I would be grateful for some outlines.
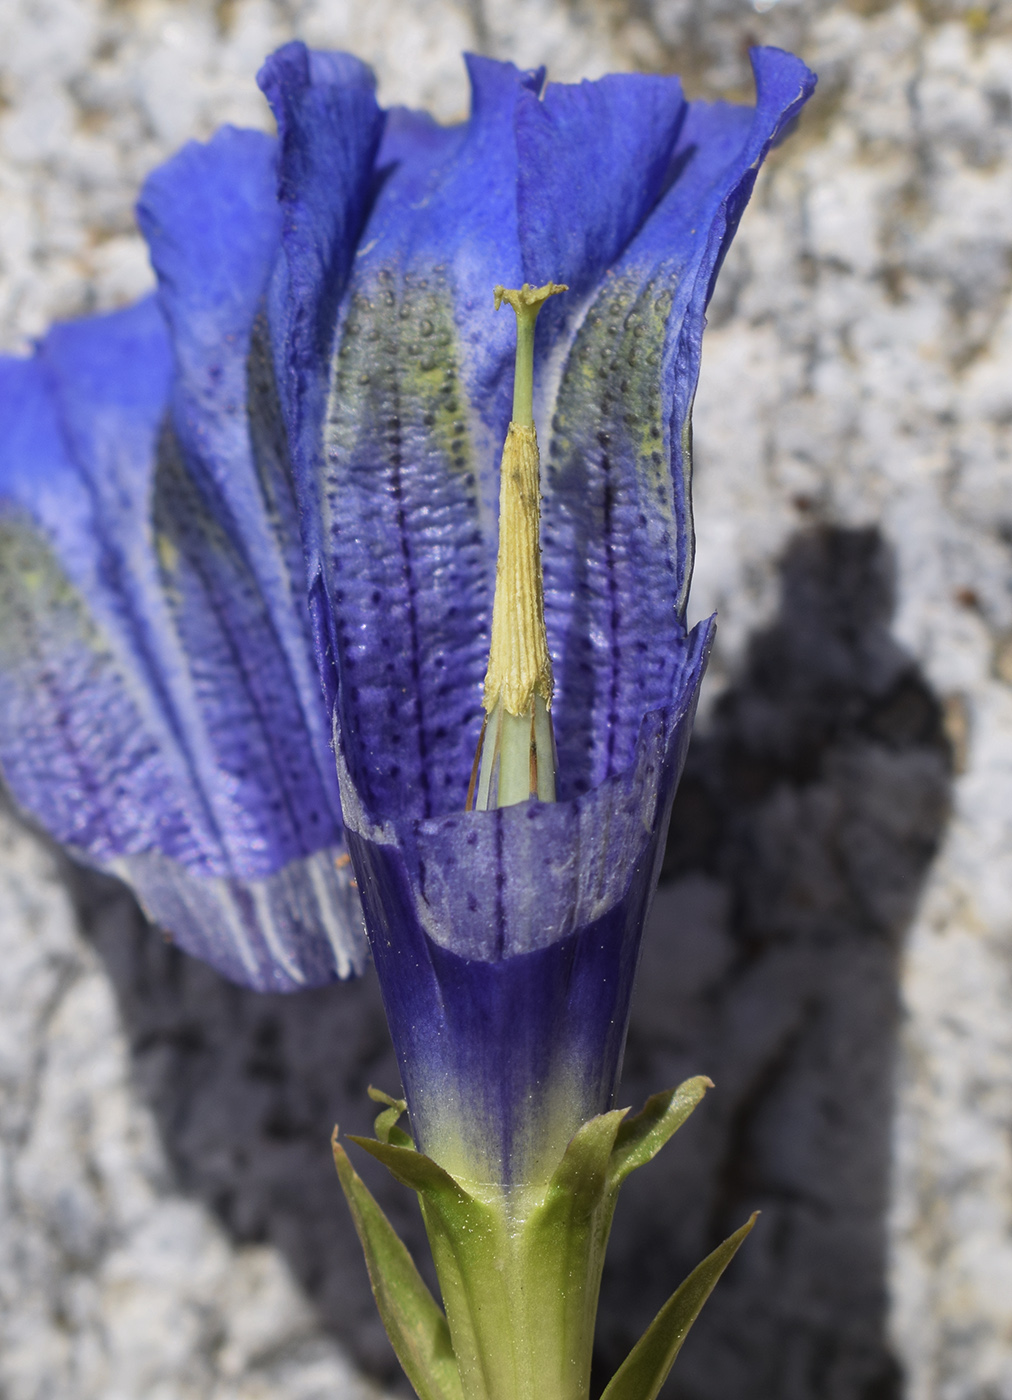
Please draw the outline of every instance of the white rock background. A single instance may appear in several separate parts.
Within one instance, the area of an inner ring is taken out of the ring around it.
[[[100,1397],[104,1400],[277,1400],[368,1399],[374,1389],[359,1378],[336,1344],[322,1335],[311,1308],[276,1251],[266,1246],[235,1247],[201,1205],[178,1192],[149,1112],[138,1101],[130,1080],[129,1056],[109,983],[92,949],[83,942],[70,901],[48,853],[4,814],[0,819],[0,963],[4,972],[0,1023],[0,1392],[6,1399]]]
[[[778,1372],[743,1346],[745,1371],[701,1349],[752,1308],[744,1282],[684,1359],[672,1394],[728,1400],[1012,1400],[1012,480],[1012,4],[808,0],[756,7],[734,0],[183,0],[3,0],[0,4],[0,334],[4,348],[21,351],[51,320],[123,303],[151,284],[130,210],[141,177],[180,142],[226,121],[266,126],[268,114],[251,78],[265,52],[290,37],[357,51],[377,68],[382,99],[427,106],[448,120],[467,102],[458,50],[473,46],[570,79],[635,66],[681,70],[693,95],[747,95],[746,44],[775,41],[798,50],[822,77],[816,103],[764,173],[718,287],[696,414],[699,554],[694,609],[720,608],[722,626],[710,694],[715,735],[722,732],[718,694],[749,682],[749,643],[783,612],[779,558],[798,538],[879,541],[895,570],[896,604],[883,676],[908,663],[943,721],[954,768],[948,820],[914,834],[934,862],[903,877],[901,911],[881,916],[894,950],[870,971],[887,1031],[875,1066],[892,1163],[882,1176],[882,1270],[889,1298],[874,1302],[874,1241],[860,1257],[867,1337],[824,1330],[812,1364]],[[243,1092],[252,1070],[223,1071],[231,1043],[208,1032],[234,1011],[235,1043],[280,1036],[292,1075],[297,1011],[257,1009],[145,944],[115,900],[87,899],[41,842],[4,817],[0,834],[0,1389],[3,1400],[243,1400],[365,1395],[333,1332],[369,1363],[364,1311],[298,1264],[306,1249],[270,1222],[249,1224],[226,1196],[231,1177],[256,1201],[257,1127],[226,1129],[206,1082]],[[630,1093],[662,1087],[668,1068],[704,1069],[763,1040],[740,1028],[772,1025],[814,943],[806,931],[762,944],[751,992],[731,955],[737,876],[710,870],[680,875],[658,918],[680,919],[681,954],[655,953],[631,1043]],[[824,748],[818,779],[776,776],[756,830],[776,843],[789,804],[851,805],[817,852],[843,867],[861,844],[889,848],[938,797],[937,741],[904,749],[903,779],[869,780],[892,760],[864,748],[857,787],[826,774],[853,759],[855,744]],[[808,1131],[811,1104],[843,1107],[833,1055],[801,1061],[786,1030],[779,1051],[809,1083],[756,1121],[791,1161],[833,1161],[847,1201],[847,1161],[863,1162],[864,1138],[790,1156]],[[348,1012],[349,1102],[388,1060],[368,985]],[[812,1322],[807,1285],[792,1285],[790,1249],[761,1287],[784,1298],[769,1343],[783,1357]],[[656,1026],[695,976],[706,1025],[677,1042]],[[217,1056],[192,1092],[176,1072],[191,1052],[178,1027],[196,1024]],[[322,1091],[299,1131],[314,1143],[337,1110]],[[865,1218],[842,1216],[836,1240],[858,1237],[879,1189],[869,1168]],[[859,934],[850,929],[835,982],[859,961]],[[893,974],[898,973],[898,1058],[889,1054]],[[776,1185],[784,1230],[795,1228],[785,1173]],[[889,896],[890,869],[850,883]],[[636,1270],[634,1221],[617,1243]],[[861,792],[886,794],[867,820],[859,814]],[[845,1278],[842,1255],[824,1259],[825,1272]],[[344,1015],[318,997],[314,1016]],[[811,1197],[819,1167],[795,1191]],[[295,1278],[317,1299],[325,1330]],[[692,967],[675,988],[670,967]],[[819,1208],[833,1218],[835,1187]],[[775,851],[756,868],[777,872]]]

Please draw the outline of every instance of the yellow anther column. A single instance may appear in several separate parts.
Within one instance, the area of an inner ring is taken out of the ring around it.
[[[568,288],[551,282],[539,288],[495,289],[496,308],[508,301],[517,315],[517,340],[513,412],[501,461],[498,553],[490,648],[483,699],[486,714],[467,803],[481,809],[523,802],[534,796],[543,801],[555,801],[555,754],[550,713],[553,679],[545,626],[540,541],[540,462],[533,416],[533,354],[536,317],[545,299]]]

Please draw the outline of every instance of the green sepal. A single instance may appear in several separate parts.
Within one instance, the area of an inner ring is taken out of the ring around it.
[[[418,1192],[423,1217],[452,1330],[455,1357],[464,1393],[471,1398],[495,1396],[495,1377],[507,1367],[507,1358],[497,1357],[491,1339],[497,1337],[507,1353],[511,1350],[509,1286],[506,1276],[496,1267],[510,1246],[508,1223],[493,1206],[476,1199],[439,1165],[418,1151],[359,1137],[350,1138],[384,1164],[396,1179]]]
[[[691,1327],[717,1282],[755,1223],[757,1211],[742,1227],[720,1245],[696,1267],[661,1309],[604,1390],[601,1400],[655,1400]]]
[[[502,1224],[493,1209],[470,1194],[443,1168],[413,1147],[406,1147],[349,1134],[349,1139],[386,1166],[395,1178],[418,1193],[441,1285],[445,1294],[450,1276],[455,1278],[459,1271],[467,1273],[469,1264],[477,1255],[489,1259]],[[444,1272],[444,1262],[451,1265],[450,1275]]]
[[[627,1110],[614,1110],[586,1122],[572,1139],[549,1184],[543,1203],[533,1210],[525,1227],[532,1252],[552,1262],[552,1268],[539,1271],[549,1292],[558,1289],[560,1279],[585,1279],[587,1287],[564,1290],[564,1311],[581,1314],[569,1316],[565,1331],[571,1336],[589,1335],[592,1339],[601,1267],[615,1202],[609,1195],[609,1166],[616,1137]],[[559,1305],[551,1296],[544,1301],[547,1307]]]
[[[387,1107],[375,1118],[374,1127],[377,1138],[384,1143],[392,1143],[397,1146],[413,1148],[414,1144],[409,1134],[397,1126],[400,1118],[407,1110],[406,1100],[396,1098],[370,1084],[367,1088],[367,1094],[373,1102],[385,1104]]]
[[[555,1348],[545,1357],[547,1393],[586,1395],[602,1265],[615,1202],[609,1193],[609,1166],[616,1138],[627,1110],[614,1110],[591,1119],[574,1135],[550,1181],[542,1203],[533,1209],[523,1228],[524,1313],[534,1334],[540,1320],[552,1323],[550,1333]],[[550,1358],[554,1362],[555,1372],[548,1370]]]
[[[673,1089],[652,1095],[637,1114],[623,1122],[617,1134],[609,1172],[609,1187],[615,1191],[630,1173],[652,1159],[690,1115],[713,1083],[707,1076],[696,1076]]]
[[[419,1196],[453,1344],[457,1379],[463,1400],[540,1400],[548,1393],[556,1400],[585,1400],[589,1387],[590,1355],[604,1253],[619,1188],[629,1172],[651,1160],[698,1104],[711,1081],[699,1076],[668,1092],[651,1096],[640,1113],[628,1119],[626,1109],[604,1113],[586,1122],[575,1134],[547,1183],[503,1187],[489,1182],[460,1182],[430,1157],[418,1152],[397,1125],[404,1102],[372,1089],[371,1098],[387,1106],[377,1119],[378,1139],[351,1137]],[[689,1326],[743,1234],[720,1248],[733,1247],[705,1285],[696,1286],[722,1251],[705,1260],[665,1307],[615,1380],[631,1367],[632,1385],[660,1374],[659,1387]],[[632,1390],[611,1394],[608,1400],[641,1400]]]
[[[449,1173],[430,1158],[415,1148],[350,1134],[347,1139],[361,1147],[385,1166],[397,1180],[427,1198],[431,1197],[466,1210],[467,1203],[474,1204],[473,1200]]]
[[[567,1215],[575,1219],[589,1217],[602,1200],[610,1184],[610,1169],[616,1146],[628,1109],[610,1111],[586,1122],[572,1138],[550,1182],[543,1211],[549,1212],[563,1204]]]
[[[399,1361],[421,1400],[462,1400],[462,1388],[446,1319],[418,1272],[409,1253],[373,1196],[355,1171],[338,1139],[335,1127],[332,1142],[335,1165],[364,1252],[373,1294],[382,1320]]]

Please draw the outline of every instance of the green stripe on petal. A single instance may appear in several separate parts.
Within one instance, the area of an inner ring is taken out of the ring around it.
[[[453,292],[442,269],[432,268],[426,274],[396,275],[388,268],[355,287],[333,362],[322,471],[323,535],[337,669],[341,677],[341,722],[355,784],[368,806],[380,816],[395,812],[426,817],[464,808],[473,748],[480,728],[479,688],[487,644],[494,527],[482,499],[467,399],[461,383],[460,348],[453,316]]]

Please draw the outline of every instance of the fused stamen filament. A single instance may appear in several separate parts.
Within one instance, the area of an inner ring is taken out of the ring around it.
[[[546,802],[555,801],[555,781],[556,757],[550,712],[542,696],[536,692],[531,708],[525,716],[512,716],[499,701],[485,718],[475,757],[468,794],[467,809],[485,810],[492,807],[512,805],[533,797]]]
[[[567,288],[550,283],[540,288],[494,289],[497,309],[505,299],[517,315],[517,343],[513,413],[502,455],[499,520],[499,542],[490,649],[483,699],[486,714],[468,794],[468,809],[510,805],[536,797],[544,801],[555,801],[555,752],[550,711],[553,681],[545,628],[540,543],[540,463],[533,414],[533,352],[535,321],[545,299]]]

